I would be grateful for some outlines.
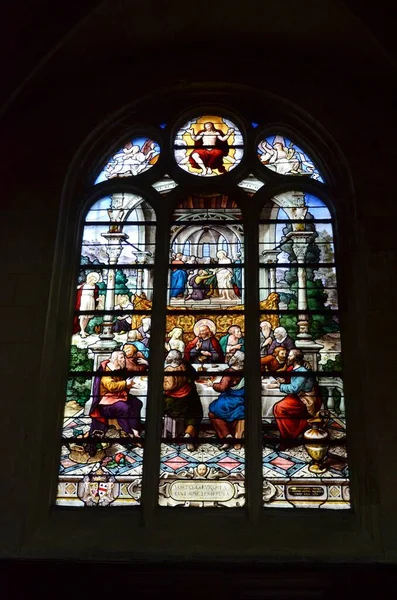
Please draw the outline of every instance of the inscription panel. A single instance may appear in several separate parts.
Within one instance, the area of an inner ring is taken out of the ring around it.
[[[171,484],[169,490],[170,497],[177,501],[218,501],[225,502],[231,500],[234,495],[234,486],[228,481],[204,481],[176,481]]]

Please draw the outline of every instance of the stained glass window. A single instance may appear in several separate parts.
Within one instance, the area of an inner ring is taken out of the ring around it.
[[[243,442],[245,427],[244,350],[244,336],[243,229],[241,213],[236,203],[225,195],[208,193],[189,197],[176,208],[171,229],[171,252],[170,256],[164,385],[164,407],[160,473],[159,505],[194,507],[212,506],[234,507],[243,505],[245,499],[244,449]],[[190,242],[190,256],[182,253],[187,241]]]
[[[141,483],[148,379],[150,329],[153,286],[153,265],[155,257],[155,215],[149,205],[139,196],[127,193],[115,193],[96,201],[86,215],[76,289],[75,308],[62,436],[62,444],[58,499],[58,505],[114,506],[139,504]]]
[[[239,115],[207,108],[193,116],[163,115],[150,128],[150,133],[122,137],[111,146],[121,150],[101,154],[110,157],[101,169],[90,192],[80,243],[80,256],[76,271],[74,309],[64,413],[57,505],[67,506],[140,506],[141,496],[162,507],[216,508],[242,508],[249,491],[252,504],[275,508],[296,507],[345,509],[350,507],[335,240],[329,200],[333,195],[317,165],[326,164],[315,152],[309,154],[284,135],[261,135],[256,115]],[[262,462],[262,490],[253,484],[252,457]]]
[[[263,447],[264,505],[268,507],[303,507],[350,508],[346,444],[346,430],[344,396],[341,368],[341,349],[333,231],[331,216],[327,207],[318,197],[303,191],[291,190],[277,195],[264,207],[261,214],[259,255],[260,263],[260,301],[259,312]]]

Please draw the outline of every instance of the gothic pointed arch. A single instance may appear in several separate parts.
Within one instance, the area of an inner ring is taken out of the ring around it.
[[[57,503],[62,506],[137,507],[148,499],[162,507],[242,508],[255,488],[255,502],[267,508],[350,508],[349,479],[346,450],[345,394],[343,389],[334,217],[333,159],[316,140],[291,114],[264,117],[267,112],[253,104],[242,111],[232,100],[189,105],[189,93],[166,105],[161,120],[151,104],[135,108],[115,125],[114,138],[95,156],[87,156],[86,212],[81,233],[65,410]],[[262,474],[248,466],[262,463]],[[261,494],[253,481],[262,477]],[[159,470],[156,483],[152,477],[153,467]],[[269,99],[269,111],[277,112]]]

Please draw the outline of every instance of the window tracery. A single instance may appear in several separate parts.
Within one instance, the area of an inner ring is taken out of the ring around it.
[[[266,126],[210,111],[180,121],[184,126],[159,125],[156,137],[153,133],[133,135],[103,164],[94,184],[107,183],[106,193],[87,212],[83,231],[62,439],[62,447],[57,504],[65,506],[139,506],[146,452],[147,403],[160,401],[150,384],[150,372],[163,370],[159,471],[159,505],[164,506],[207,507],[243,507],[249,479],[245,476],[247,406],[260,395],[263,450],[263,502],[266,507],[304,507],[349,508],[349,482],[345,445],[346,437],[333,224],[325,199],[329,194],[325,180],[309,150],[281,132],[267,133]],[[258,305],[246,300],[246,264],[258,265]],[[166,321],[162,332],[151,332],[152,304],[157,294],[165,307]],[[164,342],[164,363],[152,363],[153,335]],[[168,289],[157,288],[154,273],[158,263],[168,270]],[[259,223],[257,255],[245,247],[244,238]],[[156,236],[169,239],[169,257],[156,253]],[[258,331],[246,331],[246,314],[257,312]],[[257,364],[247,364],[244,356],[247,345],[257,354]],[[260,372],[260,389],[254,389],[249,379],[252,371]],[[161,163],[174,164],[168,173]],[[156,182],[150,171],[156,165]],[[125,190],[129,181],[135,192]],[[271,182],[271,196],[265,191]]]

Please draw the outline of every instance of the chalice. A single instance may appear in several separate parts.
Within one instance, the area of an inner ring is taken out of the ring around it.
[[[203,355],[199,355],[198,358],[198,360],[201,364],[199,368],[198,366],[198,371],[203,372],[201,371],[206,371],[205,366],[204,368],[203,364],[207,357]]]

